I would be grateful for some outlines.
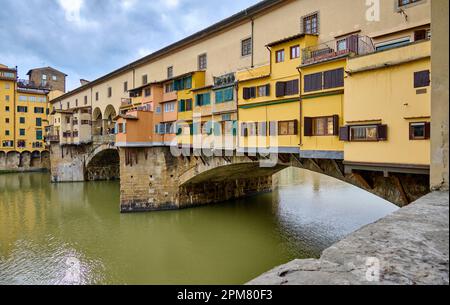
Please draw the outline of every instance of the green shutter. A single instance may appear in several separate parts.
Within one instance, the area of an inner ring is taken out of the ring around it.
[[[203,105],[210,105],[211,103],[211,101],[210,97],[211,97],[210,93],[205,93],[203,96]]]
[[[223,91],[221,90],[218,91],[217,90],[215,94],[216,98],[216,103],[219,104],[217,103],[222,103],[223,101]]]

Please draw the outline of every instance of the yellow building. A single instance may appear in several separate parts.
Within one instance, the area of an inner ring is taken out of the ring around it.
[[[178,106],[177,110],[178,114],[177,139],[178,145],[190,147],[193,145],[193,137],[196,127],[194,125],[199,119],[197,114],[195,118],[196,122],[194,122],[194,101],[195,95],[194,90],[205,87],[205,75],[204,71],[197,71],[179,77],[174,80],[174,89],[177,93]],[[201,114],[200,119],[201,121]]]
[[[237,76],[239,84],[238,95],[239,133],[239,149],[243,151],[252,151],[256,149],[270,148],[278,147],[279,152],[288,152],[298,153],[300,148],[299,124],[300,120],[300,74],[297,67],[301,65],[301,50],[317,42],[317,36],[300,34],[271,43],[266,46],[269,50],[270,56],[270,64],[238,72]]]
[[[44,139],[44,133],[45,129],[48,124],[47,119],[48,110],[47,91],[44,90],[27,88],[18,86],[16,96],[16,111],[15,115],[16,127],[16,131],[15,135],[16,141],[16,145],[15,149],[20,152],[25,151],[41,151],[45,150]]]
[[[6,152],[11,151],[15,149],[15,109],[16,79],[17,73],[15,69],[11,69],[6,66],[0,64],[0,146],[0,151],[4,151]]]
[[[350,59],[347,65],[348,76],[345,82],[345,125],[341,129],[341,139],[345,140],[345,162],[347,171],[362,169],[378,169],[386,173],[392,171],[414,173],[428,173],[430,161],[430,139],[431,100],[430,96],[431,86],[430,74],[431,70],[431,44],[430,40],[426,40]]]

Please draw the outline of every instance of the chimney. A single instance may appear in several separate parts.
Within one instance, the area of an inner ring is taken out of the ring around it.
[[[80,79],[80,82],[81,86],[87,85],[87,84],[91,82],[89,81],[84,79]]]

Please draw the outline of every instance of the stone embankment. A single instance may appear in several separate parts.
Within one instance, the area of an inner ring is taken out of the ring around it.
[[[434,192],[384,218],[373,224],[367,225],[324,251],[320,259],[295,260],[285,265],[278,267],[247,283],[251,285],[290,285],[303,284],[307,285],[326,284],[405,284],[409,285],[420,284],[449,284],[449,192]]]

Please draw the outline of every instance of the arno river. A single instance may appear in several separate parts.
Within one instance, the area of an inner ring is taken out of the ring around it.
[[[396,209],[394,205],[357,188],[325,176],[291,168],[277,175],[277,188],[274,192],[236,201],[185,210],[136,214],[119,214],[119,182],[102,182],[50,184],[48,174],[41,173],[0,175],[0,284],[242,284],[272,268],[296,258],[318,257],[322,251],[346,235],[366,224],[373,222]]]

